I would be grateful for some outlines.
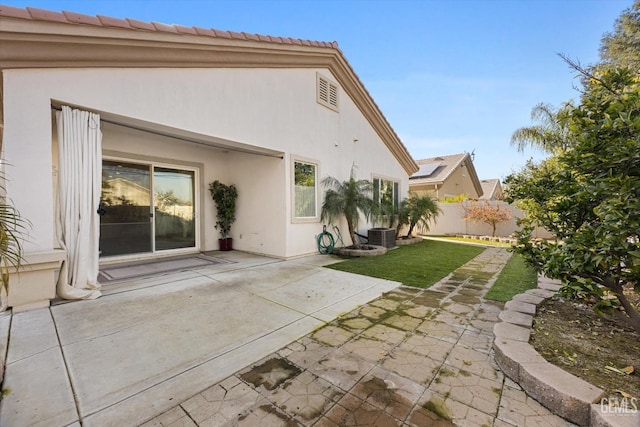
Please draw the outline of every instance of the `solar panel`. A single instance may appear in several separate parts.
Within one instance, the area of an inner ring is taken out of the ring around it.
[[[435,163],[430,163],[422,165],[419,166],[419,171],[415,173],[410,177],[412,178],[419,178],[428,177],[433,174],[433,173],[441,164],[441,162],[433,162]]]

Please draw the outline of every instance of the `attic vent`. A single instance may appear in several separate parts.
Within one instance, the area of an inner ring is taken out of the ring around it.
[[[335,111],[338,111],[338,85],[330,81],[325,77],[317,73],[317,102]]]

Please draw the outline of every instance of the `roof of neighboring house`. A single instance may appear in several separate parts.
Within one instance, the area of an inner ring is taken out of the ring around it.
[[[410,183],[415,184],[430,185],[443,184],[457,168],[464,165],[467,169],[471,180],[477,193],[483,195],[483,189],[477,176],[473,162],[468,152],[458,154],[439,156],[415,161],[419,166],[419,170],[410,176]]]
[[[66,11],[58,12],[29,7],[22,8],[0,5],[0,68],[78,68],[105,67],[252,68],[328,68],[409,175],[419,168],[335,42],[325,42],[240,32],[139,21],[131,18],[121,19],[99,15],[92,16]]]
[[[502,196],[501,185],[499,179],[485,179],[481,181],[481,185],[483,190],[483,195],[478,199],[489,200],[493,200],[497,198]]]

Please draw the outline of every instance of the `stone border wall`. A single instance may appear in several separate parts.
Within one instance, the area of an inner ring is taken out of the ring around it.
[[[554,295],[560,288],[559,282],[540,276],[537,289],[531,289],[522,294],[517,295],[510,301],[505,304],[505,309],[498,315],[501,321],[494,326],[494,338],[493,347],[497,364],[507,376],[520,385],[526,393],[556,414],[580,426],[615,427],[625,427],[640,426],[640,413],[632,414],[603,413],[600,402],[605,395],[604,391],[548,362],[529,343],[532,325],[537,306]]]

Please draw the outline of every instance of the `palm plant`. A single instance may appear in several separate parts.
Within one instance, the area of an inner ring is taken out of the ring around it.
[[[401,202],[399,213],[398,232],[403,225],[408,225],[409,227],[407,234],[407,238],[411,236],[415,227],[420,224],[425,230],[429,230],[429,222],[437,217],[441,212],[436,201],[428,195],[420,196],[412,192],[409,197]]]
[[[569,131],[567,117],[567,113],[572,106],[570,102],[565,104],[560,108],[556,109],[549,104],[541,103],[532,108],[531,119],[540,123],[532,126],[519,128],[512,134],[511,141],[511,145],[516,147],[522,153],[526,147],[538,148],[548,153],[553,154],[559,151],[563,151],[573,145],[572,135]]]
[[[327,189],[321,211],[321,219],[330,222],[335,218],[344,215],[353,246],[357,244],[355,235],[361,213],[368,221],[375,207],[372,197],[373,184],[367,180],[355,180],[355,166],[352,168],[349,180],[341,182],[333,177],[327,177],[322,180],[322,184]]]
[[[11,202],[5,195],[5,189],[3,183],[5,179],[4,173],[0,171],[0,311],[6,310],[8,303],[9,272],[11,268],[19,269],[23,259],[23,252],[21,241],[24,234],[26,234],[28,222],[22,218]]]
[[[398,207],[394,205],[393,201],[389,200],[382,200],[380,203],[376,204],[374,216],[374,221],[375,221],[381,224],[386,224],[388,228],[393,228],[397,222],[398,218]]]

